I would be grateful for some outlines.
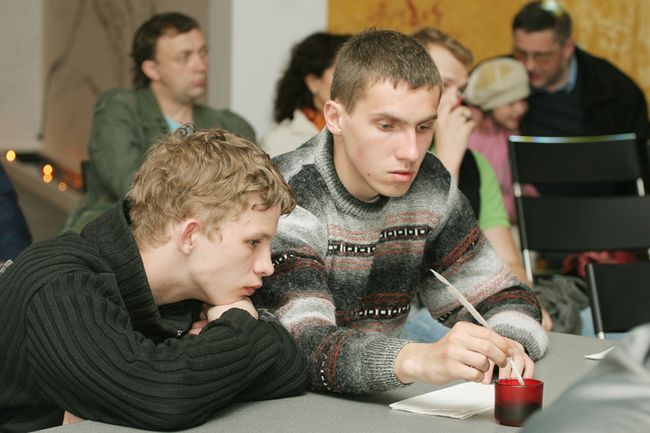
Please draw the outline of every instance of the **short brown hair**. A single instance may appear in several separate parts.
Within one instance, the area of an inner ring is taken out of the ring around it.
[[[148,86],[150,82],[150,78],[146,76],[142,70],[142,64],[147,60],[155,60],[157,41],[164,35],[173,35],[186,33],[194,29],[199,29],[199,25],[197,21],[186,15],[174,12],[168,12],[155,15],[142,24],[137,30],[132,43],[131,57],[133,61],[133,70],[134,76],[133,81],[135,88],[142,88]]]
[[[394,86],[404,83],[412,89],[442,87],[442,81],[437,68],[424,48],[412,38],[407,35],[395,31],[372,29],[359,33],[343,45],[338,56],[331,89],[331,98],[339,101],[348,112],[352,112],[357,102],[363,97],[370,86],[389,80]]]
[[[568,40],[571,35],[572,27],[572,21],[570,16],[557,0],[540,0],[528,3],[517,13],[513,20],[512,26],[513,32],[520,29],[528,33],[549,30],[553,30],[556,41],[560,44],[564,44]]]
[[[456,39],[449,35],[435,28],[429,27],[424,27],[411,35],[426,48],[430,45],[437,45],[447,49],[454,57],[468,69],[471,68],[473,61],[473,56],[470,50],[463,45]]]
[[[278,169],[271,161],[269,156],[254,144],[243,138],[222,129],[212,129],[192,133],[193,128],[184,126],[178,132],[167,136],[152,147],[140,169],[136,172],[130,189],[127,194],[130,206],[131,229],[140,248],[164,243],[168,238],[169,225],[190,217],[196,218],[201,222],[206,234],[210,235],[229,212],[239,215],[249,203],[251,193],[259,193],[262,200],[261,211],[280,203],[282,215],[291,212],[295,206],[293,194]]]

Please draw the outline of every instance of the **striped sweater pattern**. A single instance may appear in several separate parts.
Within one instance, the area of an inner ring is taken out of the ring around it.
[[[201,307],[195,300],[159,307],[155,305],[139,253],[127,222],[125,203],[121,203],[88,225],[80,235],[69,233],[32,245],[0,277],[0,431],[29,431],[61,424],[64,409],[85,419],[155,430],[183,429],[204,422],[232,401],[274,398],[298,394],[307,387],[306,367],[302,353],[289,334],[278,322],[255,319],[243,310],[234,309],[206,325],[199,336],[186,334]]]
[[[272,245],[275,273],[265,281],[254,301],[270,309],[295,337],[306,355],[313,389],[344,393],[371,393],[402,386],[392,370],[395,358],[407,341],[398,338],[405,322],[414,297],[417,292],[433,316],[450,326],[460,320],[473,321],[470,315],[428,271],[432,268],[443,274],[462,291],[499,333],[520,342],[534,360],[540,358],[546,351],[548,339],[540,324],[541,314],[538,299],[498,259],[477,224],[470,206],[440,162],[431,154],[426,155],[419,173],[407,194],[397,198],[382,197],[371,203],[362,202],[350,195],[337,177],[333,162],[331,135],[326,129],[296,150],[274,159],[293,188],[299,206],[289,215],[280,218],[277,235]]]

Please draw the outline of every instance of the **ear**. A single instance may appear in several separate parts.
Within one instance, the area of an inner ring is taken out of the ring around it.
[[[141,65],[141,69],[144,74],[152,81],[157,81],[160,79],[160,75],[157,69],[157,63],[153,60],[145,60]]]
[[[343,106],[337,101],[331,100],[327,100],[323,108],[323,111],[327,127],[330,132],[334,135],[342,135],[342,128],[341,126],[343,110],[344,110]]]
[[[575,41],[570,36],[565,42],[563,49],[564,58],[566,59],[570,59],[573,55],[575,50]]]
[[[196,238],[200,231],[200,225],[199,221],[193,218],[188,218],[177,224],[175,228],[176,241],[178,249],[185,255],[190,255],[196,244]]]
[[[307,87],[312,94],[313,95],[317,93],[320,85],[320,78],[318,77],[314,74],[308,74],[305,78],[304,80]]]

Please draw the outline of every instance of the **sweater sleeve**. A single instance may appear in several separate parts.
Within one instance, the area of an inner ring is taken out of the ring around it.
[[[548,345],[548,338],[541,325],[541,308],[538,300],[532,291],[518,280],[506,265],[501,262],[478,226],[468,202],[459,192],[454,183],[450,181],[450,188],[444,209],[441,210],[441,222],[437,230],[432,232],[425,248],[425,260],[429,267],[442,274],[463,293],[499,334],[517,341],[523,345],[533,360],[540,358],[544,355]],[[421,298],[433,316],[449,327],[461,320],[474,322],[472,317],[446,288],[430,274],[424,282]]]
[[[277,234],[273,246],[274,274],[264,280],[264,287],[255,294],[255,303],[271,310],[296,339],[306,357],[310,382],[314,389],[333,392],[361,394],[378,392],[401,386],[401,382],[394,376],[394,360],[401,349],[408,341],[389,337],[379,332],[370,332],[337,325],[336,307],[331,287],[328,283],[328,276],[324,260],[327,249],[327,231],[323,223],[317,216],[298,206],[290,215],[281,218]]]
[[[187,428],[204,422],[218,410],[236,399],[240,392],[247,393],[253,384],[259,388],[254,398],[270,398],[299,393],[304,387],[304,363],[292,343],[269,323],[256,320],[243,310],[233,309],[207,325],[199,336],[188,335],[178,339],[168,338],[158,345],[132,329],[129,316],[108,281],[100,275],[77,273],[66,275],[49,283],[34,296],[27,311],[27,343],[29,370],[29,385],[55,405],[85,419],[154,430],[167,430]],[[286,367],[283,378],[270,377],[269,371],[277,370],[278,363]]]

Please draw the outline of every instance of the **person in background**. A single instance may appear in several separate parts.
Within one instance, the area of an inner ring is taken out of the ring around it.
[[[650,324],[645,324],[634,329],[602,360],[588,373],[564,392],[561,396],[550,405],[546,406],[525,423],[521,433],[608,433],[612,432],[645,433],[650,425]]]
[[[272,157],[292,150],[299,146],[318,133],[325,125],[323,114],[323,105],[330,97],[330,88],[335,65],[336,53],[341,46],[350,36],[319,32],[309,36],[293,47],[289,64],[277,84],[274,106],[274,120],[278,124],[262,138],[260,145]]]
[[[572,29],[571,17],[557,0],[544,0],[527,3],[515,16],[512,23],[513,41],[513,57],[522,63],[528,72],[532,92],[528,100],[529,109],[522,121],[520,129],[523,135],[554,136],[572,136],[597,135],[634,132],[643,142],[650,137],[650,124],[645,96],[639,87],[626,75],[613,65],[605,60],[592,55],[577,46],[571,35]]]
[[[527,282],[522,262],[513,240],[499,185],[495,174],[490,164],[482,154],[474,151],[468,151],[469,138],[476,126],[471,109],[463,104],[462,94],[468,82],[469,71],[473,57],[470,51],[456,39],[435,28],[426,27],[413,34],[413,37],[423,45],[436,64],[444,82],[444,87],[438,112],[438,119],[434,128],[434,138],[431,149],[457,182],[459,188],[468,199],[475,213],[481,229],[494,248],[501,260],[509,266],[522,282]]]
[[[274,159],[296,195],[297,208],[279,222],[278,235],[271,248],[276,274],[264,280],[264,287],[254,296],[255,303],[276,313],[281,323],[293,334],[306,356],[312,388],[323,391],[359,394],[379,392],[414,382],[443,383],[460,379],[479,382],[491,380],[493,364],[499,365],[502,378],[511,374],[505,358],[510,354],[527,377],[534,373],[533,361],[544,355],[549,340],[540,323],[542,318],[538,300],[498,258],[478,226],[470,206],[443,165],[428,150],[432,141],[443,83],[434,62],[420,43],[405,34],[388,30],[369,30],[353,36],[339,51],[329,99],[324,106],[326,128],[299,148]],[[437,343],[423,344],[398,338],[417,292],[434,316],[453,329]],[[494,330],[481,327],[428,269],[442,273],[472,301]]]
[[[85,225],[119,200],[127,191],[133,175],[142,163],[147,150],[156,139],[186,122],[192,122],[199,128],[220,127],[255,142],[255,134],[251,126],[240,116],[227,109],[217,110],[197,103],[206,93],[208,70],[208,49],[205,37],[196,20],[180,13],[169,12],[155,15],[140,26],[133,39],[132,50],[134,89],[111,89],[99,97],[95,106],[89,148],[89,162],[86,179],[87,194],[81,206],[69,217],[65,228],[79,232]]]
[[[18,204],[17,197],[13,186],[1,163],[0,166],[0,265],[9,260],[15,259],[32,241],[29,229],[22,212]]]
[[[292,194],[277,168],[257,145],[224,130],[213,129],[192,134],[192,128],[186,126],[153,146],[136,174],[126,197],[85,227],[80,235],[71,231],[28,247],[0,276],[0,432],[24,432],[85,419],[149,430],[179,430],[202,424],[231,402],[275,398],[301,393],[307,384],[305,359],[288,332],[267,312],[255,310],[250,297],[273,271],[269,249],[280,215],[290,212],[295,204]]]
[[[508,147],[508,137],[518,132],[519,124],[527,109],[526,99],[529,94],[528,76],[524,67],[514,59],[506,57],[496,57],[485,60],[475,67],[470,74],[467,86],[464,92],[464,102],[481,110],[477,114],[477,126],[469,137],[468,148],[480,152],[490,163],[497,177],[510,223],[516,225],[516,217],[512,179]],[[522,193],[528,195],[535,194],[536,190],[531,185],[522,185]]]
[[[463,104],[462,95],[468,81],[469,70],[473,61],[472,52],[454,38],[436,28],[426,27],[414,33],[413,37],[423,45],[439,69],[444,85],[431,149],[456,181],[460,190],[467,198],[476,216],[480,228],[502,262],[506,264],[521,282],[530,286],[521,258],[514,242],[499,185],[494,171],[485,157],[477,152],[468,150],[469,138],[476,125],[471,109]],[[431,315],[425,306],[416,304],[409,316],[401,337],[423,342],[437,341],[449,331],[448,327],[442,325]],[[546,310],[542,309],[544,329],[549,330],[552,326],[552,321]]]

